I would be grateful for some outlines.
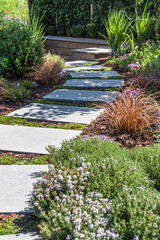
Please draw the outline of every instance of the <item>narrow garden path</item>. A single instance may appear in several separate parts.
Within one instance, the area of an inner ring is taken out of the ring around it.
[[[101,102],[112,101],[117,97],[118,92],[113,89],[114,88],[121,87],[124,83],[124,81],[118,73],[114,71],[105,71],[104,67],[99,65],[93,65],[91,66],[89,61],[66,62],[67,69],[65,70],[70,71],[71,78],[66,81],[64,85],[64,89],[58,89],[43,97],[44,100],[57,101],[57,105],[32,103],[20,109],[8,114],[8,116],[40,121],[68,123],[74,123],[89,124],[94,120],[102,113],[103,109],[95,108],[68,106],[58,105],[60,101],[66,102],[92,102],[97,103]],[[48,165],[28,165],[18,166],[16,165],[6,166],[1,165],[0,168],[0,187],[1,191],[0,206],[0,213],[25,213],[33,211],[28,200],[31,194],[33,184],[40,176],[40,172],[48,169]],[[56,147],[60,147],[61,142],[80,135],[81,131],[56,129],[48,129],[35,127],[12,126],[0,125],[1,138],[0,139],[0,150],[24,153],[47,154],[46,146],[53,145]],[[34,240],[38,239],[37,235],[31,234],[19,234],[21,235],[4,236],[0,236],[0,240],[7,240],[11,239],[22,240]],[[103,91],[103,88],[112,88],[112,91]],[[66,89],[65,87],[75,88],[73,89]],[[84,64],[86,66],[78,66]]]

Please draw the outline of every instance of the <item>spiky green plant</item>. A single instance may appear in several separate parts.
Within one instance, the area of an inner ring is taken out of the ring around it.
[[[114,10],[109,12],[108,19],[104,21],[104,25],[106,30],[107,35],[102,35],[105,39],[108,46],[112,49],[114,57],[115,56],[116,56],[120,48],[120,45],[127,41],[128,37],[127,34],[129,30],[129,28],[131,24],[128,20],[123,12],[119,12]]]
[[[147,41],[150,35],[149,28],[149,27],[151,19],[150,18],[150,11],[147,11],[147,4],[146,4],[141,18],[137,17],[139,16],[136,17],[135,26],[136,34],[137,38],[137,42],[140,44],[144,42],[146,39]]]

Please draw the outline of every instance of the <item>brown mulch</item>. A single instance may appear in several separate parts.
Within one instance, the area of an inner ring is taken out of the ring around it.
[[[106,113],[102,113],[99,117],[88,126],[85,128],[81,134],[82,135],[84,136],[85,135],[93,136],[98,135],[104,135],[113,139],[113,141],[115,141],[119,143],[121,147],[124,147],[129,148],[145,146],[150,145],[150,146],[156,143],[156,137],[152,134],[151,134],[147,136],[138,136],[134,134],[132,134],[121,132],[118,133],[114,131],[113,130],[110,124],[110,121],[105,114]]]
[[[10,218],[11,217],[13,218],[13,222],[14,222],[16,226],[20,228],[20,231],[21,233],[26,232],[24,233],[29,232],[32,230],[32,231],[34,230],[35,231],[39,231],[39,225],[37,225],[36,229],[31,229],[27,227],[27,223],[28,223],[33,220],[36,220],[37,219],[34,214],[22,214],[13,213],[9,214],[0,214],[0,225],[1,223],[2,227],[5,227],[5,224],[6,220]]]

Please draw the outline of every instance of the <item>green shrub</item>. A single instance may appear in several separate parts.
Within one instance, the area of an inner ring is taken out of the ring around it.
[[[43,55],[43,39],[42,41],[43,33],[43,29],[40,23],[38,23],[39,19],[32,14],[31,16],[31,20],[24,19],[25,23],[21,22],[17,19],[5,19],[5,21],[0,24],[0,37],[1,41],[0,50],[0,69],[1,73],[9,73],[15,76],[23,75],[23,74],[31,69],[37,63],[41,62]]]
[[[132,240],[130,239],[137,240],[158,240],[160,237],[160,230],[159,226],[160,222],[160,192],[155,191],[151,188],[146,188],[143,186],[135,188],[129,188],[128,186],[124,186],[122,191],[117,198],[113,200],[112,206],[110,214],[110,225],[109,223],[110,228],[114,228],[116,232],[118,232],[120,237],[118,238],[121,240]]]
[[[20,100],[26,98],[28,98],[30,95],[30,89],[31,89],[36,86],[35,85],[32,81],[25,79],[27,80],[25,80],[18,82],[9,82],[5,81],[5,89],[6,91],[3,97],[6,99],[11,99],[13,101]]]
[[[151,147],[143,147],[139,149],[132,149],[129,153],[129,157],[139,164],[140,164],[143,169],[148,173],[150,179],[153,180],[155,188],[159,191],[160,191],[160,155],[160,151],[159,146],[155,146]]]
[[[106,234],[106,227],[108,236],[115,236],[114,239],[118,239],[118,234],[115,234],[114,230],[107,228],[108,223],[109,221],[108,214],[110,210],[111,202],[109,199],[103,197],[103,195],[96,192],[91,192],[87,193],[85,192],[87,184],[90,164],[88,163],[84,163],[83,159],[79,159],[76,168],[73,164],[72,170],[65,167],[60,164],[58,168],[52,168],[48,173],[44,175],[42,180],[35,184],[34,189],[32,201],[33,203],[36,215],[42,219],[42,223],[41,232],[42,239],[46,239],[50,240],[55,239],[59,240],[68,239],[97,239],[98,236],[103,239]]]
[[[88,36],[92,38],[95,37],[96,37],[97,32],[96,29],[96,25],[94,23],[90,23],[88,24],[87,24],[86,28]]]
[[[57,35],[60,36],[64,36],[65,34],[65,30],[63,29],[58,29],[57,31]]]
[[[86,138],[82,139],[78,138],[63,142],[61,149],[56,149],[50,146],[49,150],[50,154],[49,161],[53,163],[53,167],[48,172],[43,174],[43,178],[35,184],[32,199],[33,206],[36,214],[41,221],[41,230],[40,234],[44,240],[59,239],[106,239],[135,240],[141,239],[144,240],[157,240],[160,236],[160,194],[155,188],[154,181],[150,180],[149,166],[154,171],[155,167],[154,162],[155,159],[160,160],[160,155],[159,146],[136,149],[129,151],[122,149],[116,144],[105,140],[104,135],[99,138]]]
[[[86,29],[85,31],[85,26],[83,25],[75,25],[77,26],[73,26],[70,30],[70,32],[71,36],[76,37],[84,37],[85,35]]]
[[[56,33],[57,31],[55,26],[49,25],[51,26],[47,26],[46,29],[46,31],[48,35],[56,35]]]

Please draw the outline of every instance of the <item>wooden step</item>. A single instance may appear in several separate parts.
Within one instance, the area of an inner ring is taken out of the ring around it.
[[[105,46],[106,47],[96,47],[92,48],[76,49],[72,50],[72,58],[74,61],[77,60],[89,60],[93,61],[100,58],[104,58],[110,55],[112,51],[111,50],[109,47]]]
[[[44,37],[46,40],[44,44],[45,44],[45,49],[47,52],[50,51],[56,54],[58,54],[62,56],[68,56],[68,59],[72,60],[72,50],[76,49],[80,49],[98,47],[105,47],[106,45],[105,41],[100,39],[79,38],[68,37],[50,36],[46,36]]]

